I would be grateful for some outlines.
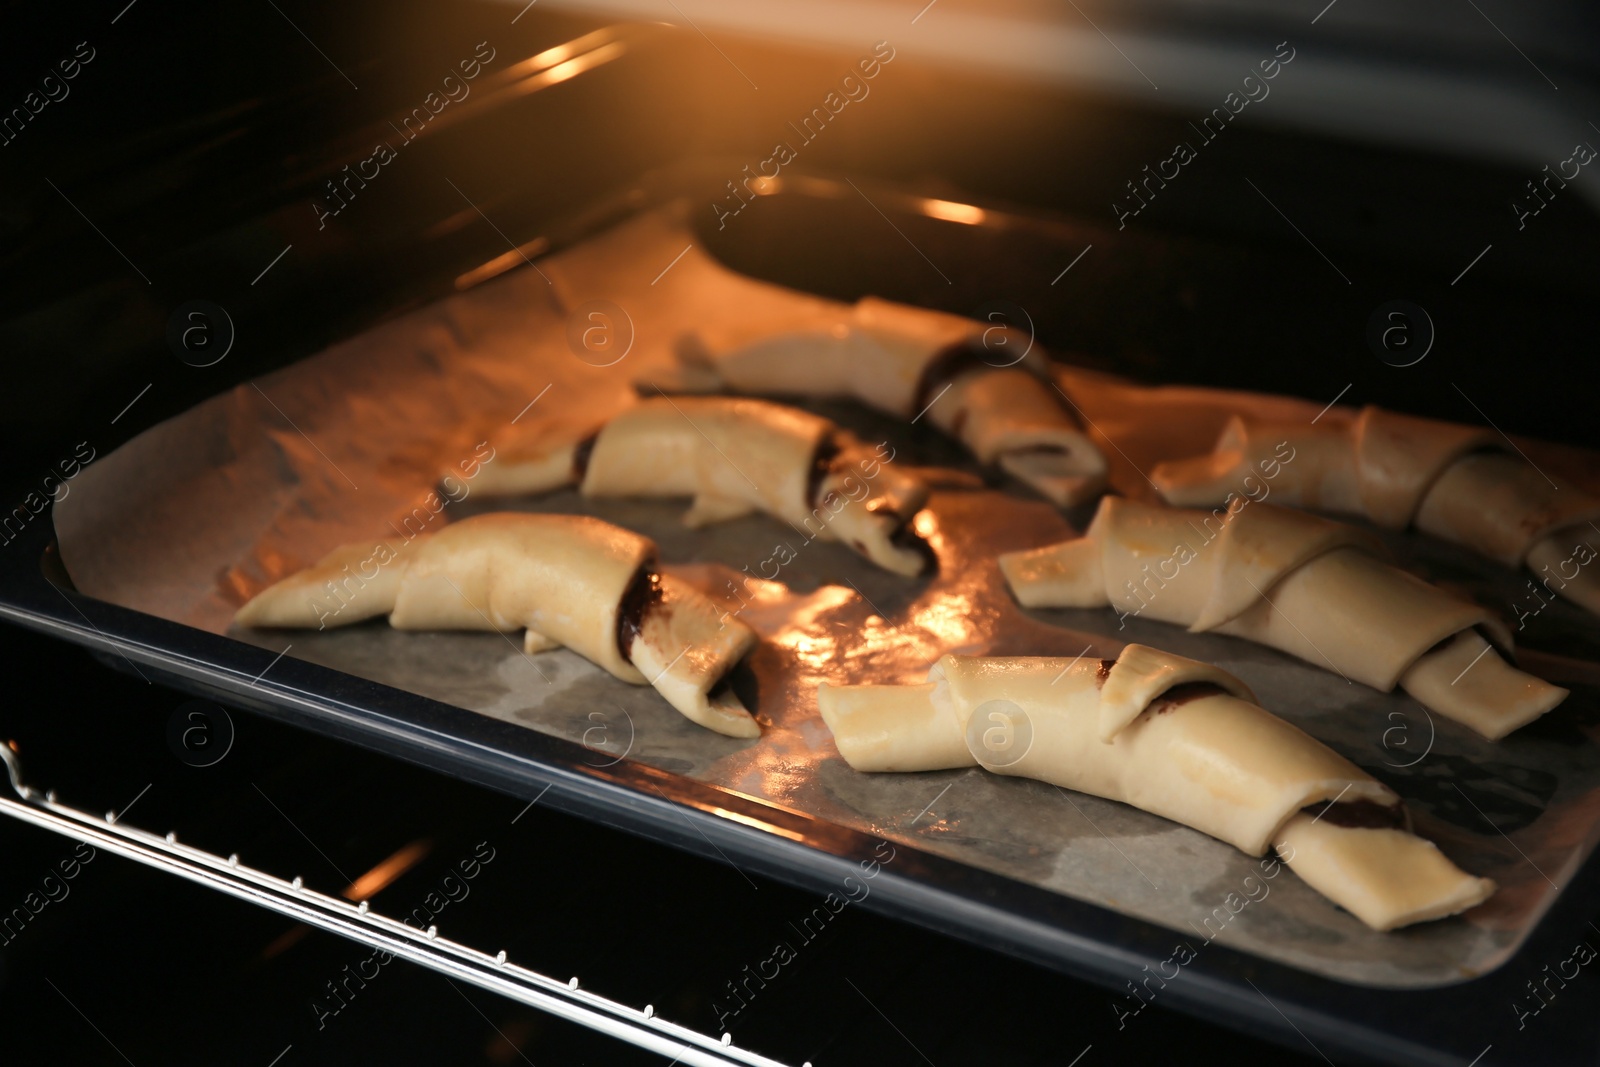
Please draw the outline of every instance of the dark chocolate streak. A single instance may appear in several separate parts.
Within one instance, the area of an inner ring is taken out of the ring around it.
[[[837,498],[836,492],[830,491],[825,495],[821,493],[822,484],[841,452],[840,444],[832,433],[820,438],[808,472],[807,491],[808,507],[832,507]],[[930,545],[910,529],[908,516],[890,535],[890,542],[898,547],[912,549],[922,557],[921,576],[938,573],[938,558]],[[868,512],[876,513],[891,507],[887,502],[874,500],[866,505]],[[863,551],[863,546],[853,541],[857,551]]]
[[[597,432],[579,441],[574,448],[573,459],[573,469],[577,482],[581,484],[585,477],[599,433]]]
[[[1189,702],[1209,696],[1226,695],[1226,690],[1213,682],[1190,682],[1173,686],[1161,694],[1148,706],[1154,714],[1162,714]]]
[[[1459,631],[1447,635],[1443,638],[1428,648],[1422,655],[1424,657],[1440,652],[1453,642],[1460,635]]]
[[[631,579],[619,603],[616,634],[617,646],[623,658],[631,663],[631,648],[635,640],[640,636],[645,619],[652,611],[660,609],[664,603],[660,576],[648,562],[639,568]]]
[[[1456,632],[1448,635],[1436,643],[1424,652],[1423,656],[1431,655],[1444,649],[1464,633],[1469,632],[1473,633],[1480,637],[1488,644],[1498,652],[1500,649],[1493,637],[1480,625],[1476,625],[1465,630]]]
[[[998,366],[987,359],[989,351],[982,342],[981,337],[972,337],[940,349],[922,369],[914,395],[914,411],[925,411],[944,387],[965,372],[976,369],[1005,370],[1010,366]],[[951,433],[958,437],[967,420],[967,412],[963,409],[953,417]],[[1065,452],[1058,446],[1044,446],[1020,451],[1050,452]],[[1074,423],[1082,424],[1076,413],[1062,404]]]
[[[1113,666],[1117,663],[1117,659],[1101,659],[1096,672],[1096,683],[1097,687],[1103,687]]]
[[[984,358],[987,351],[978,339],[970,338],[940,349],[924,367],[919,378],[914,397],[914,411],[924,411],[942,388],[965,371],[981,367],[997,369]]]
[[[815,449],[807,476],[806,495],[806,505],[808,509],[826,503],[819,499],[822,483],[840,452],[840,447],[834,435],[830,433],[820,438]]]
[[[1348,828],[1380,828],[1407,829],[1407,822],[1404,804],[1385,805],[1370,800],[1362,799],[1353,801],[1335,802],[1326,801],[1301,808],[1303,812],[1333,825]]]
[[[890,542],[897,547],[913,549],[922,557],[922,566],[918,576],[926,576],[938,573],[939,565],[938,557],[930,544],[911,529],[909,519],[901,523],[890,535]]]

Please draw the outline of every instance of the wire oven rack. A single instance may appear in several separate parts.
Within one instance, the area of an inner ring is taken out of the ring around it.
[[[288,880],[244,865],[237,854],[224,857],[180,843],[172,831],[163,836],[122,824],[115,810],[100,816],[59,803],[53,790],[43,793],[23,783],[18,759],[9,744],[0,743],[0,753],[17,799],[0,794],[0,811],[15,819],[75,839],[444,974],[633,1045],[696,1067],[785,1067],[777,1061],[734,1045],[730,1033],[716,1038],[658,1017],[650,1004],[639,1010],[584,990],[576,976],[564,982],[509,961],[504,950],[491,954],[440,936],[435,925],[423,931],[372,910],[367,901],[353,903],[309,889],[298,876]]]

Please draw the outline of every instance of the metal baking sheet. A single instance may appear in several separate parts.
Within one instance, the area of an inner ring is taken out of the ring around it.
[[[1135,619],[1122,631],[1111,612],[1023,612],[1009,599],[994,564],[995,553],[1072,536],[1069,519],[1012,484],[992,484],[935,433],[839,403],[814,406],[867,438],[894,446],[898,461],[927,466],[940,485],[918,525],[941,557],[938,577],[913,581],[882,573],[839,545],[810,541],[777,520],[754,516],[691,533],[678,520],[686,502],[587,501],[570,492],[509,502],[429,497],[437,474],[506,423],[623,404],[633,382],[663,365],[678,334],[711,318],[763,323],[815,304],[817,299],[733,276],[696,248],[679,205],[648,212],[563,254],[398,319],[161,425],[86,469],[55,513],[63,561],[80,592],[583,745],[594,768],[625,759],[657,769],[663,795],[698,782],[814,819],[819,844],[830,826],[879,835],[923,852],[1158,925],[1189,940],[1211,941],[1333,980],[1392,989],[1428,989],[1468,980],[1504,963],[1530,933],[1600,839],[1600,690],[1581,685],[1556,713],[1496,746],[1398,696],[1378,693],[1266,649]],[[857,775],[838,756],[814,705],[817,682],[913,682],[945,652],[1109,656],[1131,639],[1216,663],[1244,678],[1269,706],[1395,787],[1413,807],[1419,827],[1466,870],[1496,878],[1501,892],[1465,917],[1375,934],[1288,874],[1271,880],[1269,894],[1238,907],[1257,861],[1199,833],[1121,805],[975,770],[903,775]],[[329,632],[230,630],[231,611],[253,590],[350,539],[391,536],[406,516],[437,506],[442,520],[498,508],[589,513],[655,537],[668,569],[729,602],[764,638],[737,684],[768,725],[759,741],[725,739],[684,721],[650,689],[623,685],[566,650],[529,657],[500,635],[396,633],[378,622]],[[1113,379],[1064,369],[1063,383],[1109,443],[1119,490],[1148,496],[1141,471],[1161,456],[1205,450],[1229,411],[1310,420],[1318,410],[1298,401],[1187,389],[1136,391]],[[1491,604],[1517,603],[1523,579],[1421,539],[1388,536],[1397,556],[1428,576],[1468,587]],[[1540,620],[1570,659],[1592,659],[1600,634],[1578,611],[1557,603]],[[1543,467],[1582,478],[1594,458],[1566,450],[1536,450]],[[782,544],[793,554],[773,583],[751,578]],[[580,340],[597,323],[616,334],[598,351]]]

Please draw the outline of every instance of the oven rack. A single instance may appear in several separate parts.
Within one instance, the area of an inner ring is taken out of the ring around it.
[[[576,976],[565,982],[511,962],[504,950],[491,954],[440,936],[435,925],[423,931],[372,910],[366,900],[354,903],[306,888],[300,876],[289,880],[244,865],[237,854],[224,857],[180,843],[174,832],[161,836],[121,823],[115,810],[100,816],[59,803],[53,791],[43,793],[23,783],[18,759],[9,743],[0,743],[0,755],[18,800],[0,793],[0,811],[17,820],[75,839],[409,961],[630,1044],[695,1067],[786,1067],[779,1062],[733,1044],[727,1032],[719,1039],[658,1017],[650,1004],[639,1010],[582,989]]]

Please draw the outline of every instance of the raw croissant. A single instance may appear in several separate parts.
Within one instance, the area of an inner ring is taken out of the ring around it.
[[[1150,476],[1168,503],[1189,506],[1219,506],[1260,468],[1273,467],[1272,495],[1275,502],[1292,506],[1362,515],[1382,526],[1400,529],[1411,525],[1506,565],[1527,568],[1542,576],[1547,592],[1560,592],[1592,612],[1600,613],[1600,575],[1582,568],[1597,554],[1588,542],[1600,513],[1600,500],[1574,487],[1559,488],[1493,431],[1393,413],[1369,406],[1351,424],[1250,423],[1236,416],[1228,423],[1211,454],[1157,465]],[[1284,449],[1294,458],[1283,462]]]
[[[1510,652],[1511,636],[1494,614],[1381,561],[1381,548],[1372,536],[1334,521],[1247,500],[1210,512],[1148,505],[1106,497],[1084,537],[1044,548],[1001,555],[999,563],[1009,587],[1022,605],[1030,607],[1117,607],[1120,618],[1143,614],[1199,632],[1231,634],[1271,646],[1383,691],[1399,685],[1427,707],[1495,741],[1559,705],[1568,692],[1513,668],[1493,648]]]
[[[772,334],[726,333],[710,327],[681,338],[677,351],[682,365],[670,384],[682,391],[707,392],[726,389],[742,393],[854,398],[884,413],[914,421],[922,417],[961,441],[982,463],[995,463],[1061,507],[1088,500],[1105,488],[1107,468],[1103,454],[1083,432],[1049,381],[1049,368],[1028,337],[1008,327],[990,326],[962,317],[867,297],[843,314],[831,314]]]
[[[927,500],[929,490],[921,479],[891,465],[889,446],[869,447],[828,420],[796,409],[751,398],[661,396],[645,400],[614,416],[600,428],[559,418],[496,438],[496,457],[478,471],[474,491],[490,495],[544,492],[577,482],[584,496],[690,496],[694,501],[684,520],[694,527],[760,510],[787,521],[806,538],[838,539],[883,568],[910,577],[928,570],[932,551],[911,531],[909,523]]]
[[[234,621],[244,626],[309,628],[345,625],[386,613],[396,629],[526,631],[524,650],[529,653],[566,646],[627,683],[653,685],[678,711],[701,726],[734,737],[759,737],[759,726],[725,683],[728,673],[757,642],[755,633],[691,586],[656,571],[656,547],[650,539],[590,517],[539,514],[485,514],[448,525],[435,534],[343,545],[315,564],[263,590],[239,610]]]
[[[1243,682],[1214,667],[1140,645],[1128,645],[1117,660],[945,656],[933,666],[924,685],[819,687],[819,707],[842,756],[857,771],[913,771],[979,765],[996,774],[1022,776],[1120,801],[1200,830],[1257,857],[1271,848],[1311,886],[1376,930],[1385,930],[1458,913],[1485,901],[1496,889],[1492,881],[1463,873],[1430,842],[1411,833],[1409,816],[1395,792],[1290,723],[1260,708]]]

